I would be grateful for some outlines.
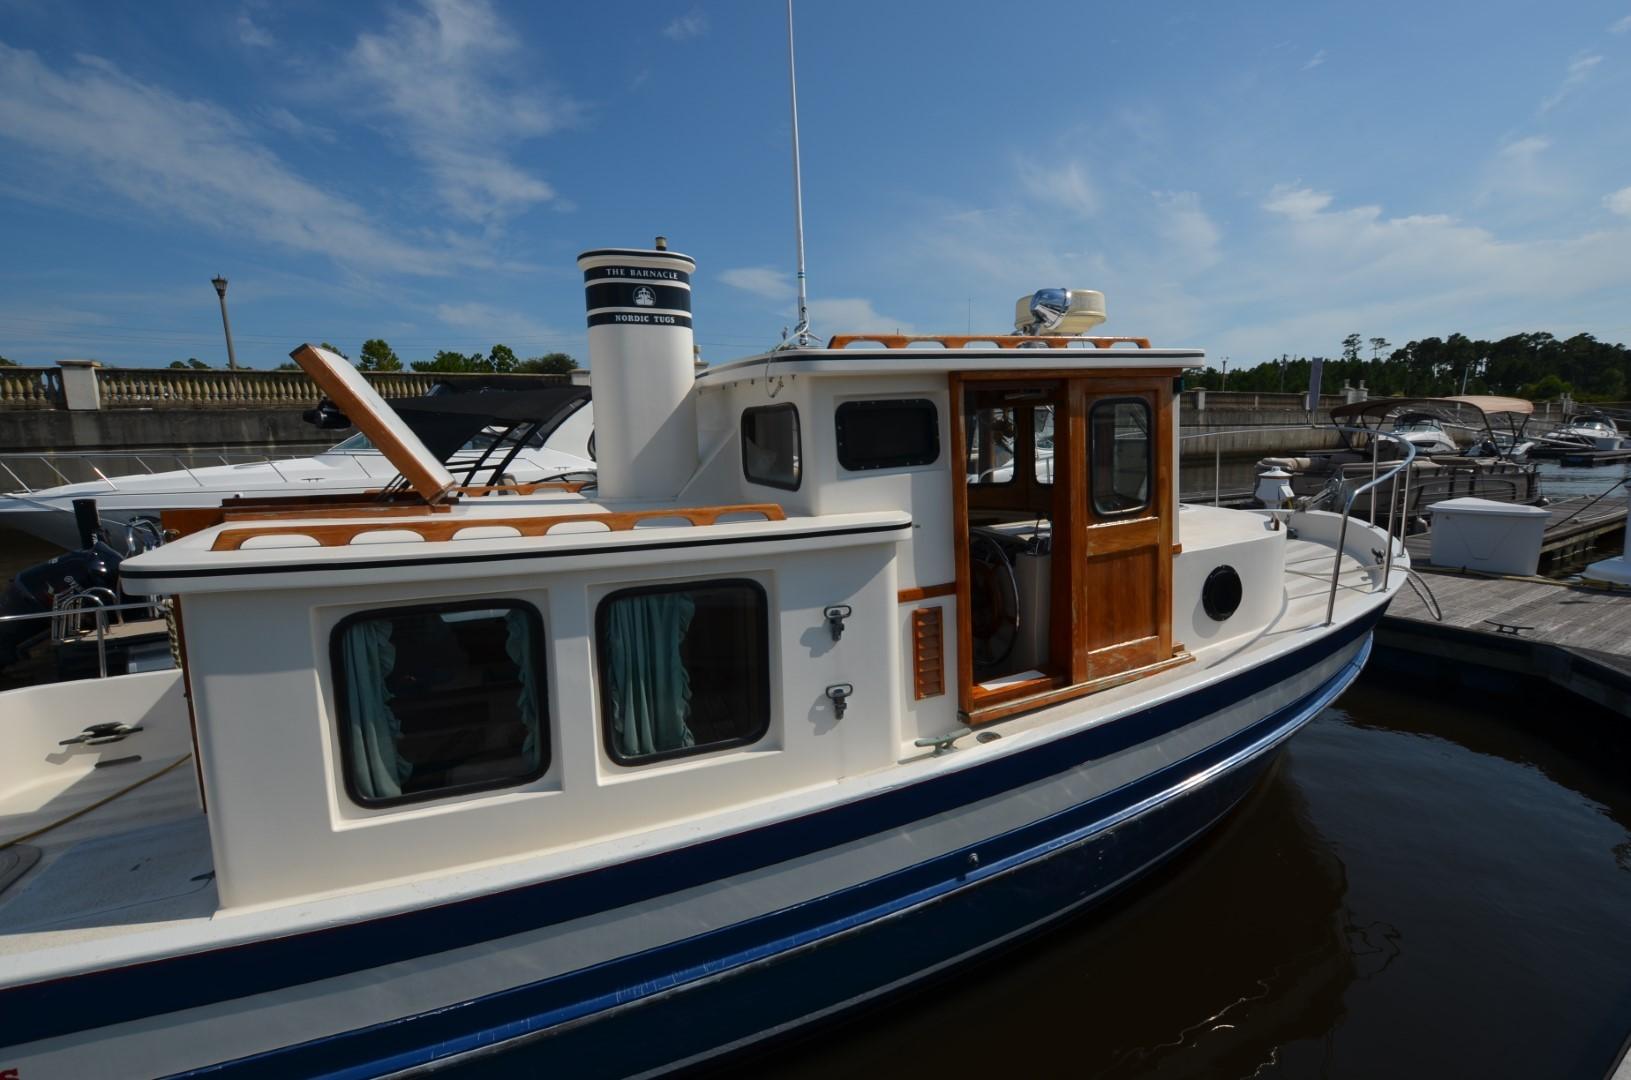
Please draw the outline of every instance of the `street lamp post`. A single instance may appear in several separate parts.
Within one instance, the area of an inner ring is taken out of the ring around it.
[[[218,295],[228,354],[229,369],[234,370],[238,369],[225,299],[228,282],[223,276],[218,275],[212,279],[212,283]]]

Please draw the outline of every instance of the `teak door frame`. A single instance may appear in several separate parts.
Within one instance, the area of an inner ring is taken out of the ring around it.
[[[958,704],[963,721],[973,725],[1067,700],[1152,674],[1192,658],[1171,641],[1171,563],[1173,523],[1173,427],[1176,402],[1170,371],[1131,369],[1095,374],[1053,370],[948,374],[951,441],[957,459],[951,472],[955,577]],[[1060,673],[977,696],[972,667],[971,585],[969,567],[966,392],[972,384],[1025,382],[1060,384],[1063,417],[1056,407],[1054,470],[1055,504],[1050,571],[1050,665]],[[1086,440],[1089,399],[1120,396],[1146,397],[1151,405],[1151,506],[1157,518],[1160,558],[1156,580],[1158,635],[1163,656],[1153,664],[1091,678],[1085,590],[1088,531],[1096,522],[1090,498]],[[1056,512],[1064,496],[1064,528]]]

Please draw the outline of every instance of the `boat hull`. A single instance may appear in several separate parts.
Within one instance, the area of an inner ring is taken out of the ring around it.
[[[0,1068],[22,1066],[25,1076],[96,1075],[86,1064],[117,1065],[124,1075],[202,1072],[223,1076],[382,1075],[427,1068],[479,1074],[488,1069],[625,1076],[692,1064],[857,1007],[937,975],[1102,901],[1200,836],[1248,792],[1286,741],[1356,678],[1369,652],[1375,609],[1266,664],[1224,677],[1205,689],[947,776],[765,829],[498,896],[290,938],[0,991],[0,1014],[43,1037],[0,1053]],[[425,1007],[426,993],[484,981],[497,988]],[[674,925],[695,927],[652,946],[640,936]],[[347,1019],[383,1007],[388,1018],[361,1025]]]

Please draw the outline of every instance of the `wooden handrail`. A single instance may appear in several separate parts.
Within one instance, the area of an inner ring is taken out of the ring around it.
[[[568,493],[578,493],[588,486],[588,481],[544,481],[524,483],[488,485],[459,486],[452,489],[455,494],[473,497],[483,497],[502,492],[506,492],[519,495],[526,495],[542,490],[562,491]]]
[[[466,529],[491,528],[513,528],[523,537],[543,536],[559,525],[580,522],[604,524],[609,532],[631,530],[641,521],[669,518],[685,519],[692,526],[715,525],[720,517],[732,514],[758,514],[768,521],[785,521],[785,513],[778,504],[741,504],[730,505],[519,518],[448,518],[341,523],[311,527],[296,525],[253,527],[225,529],[217,535],[211,551],[237,551],[251,538],[282,535],[310,537],[323,547],[346,546],[362,533],[412,531],[426,541],[447,541]]]
[[[970,343],[983,344],[994,344],[1001,349],[1013,349],[1043,345],[1049,348],[1061,349],[1086,342],[1096,349],[1108,349],[1117,344],[1132,344],[1144,349],[1151,348],[1148,338],[1137,337],[993,335],[842,334],[833,336],[829,341],[827,348],[837,350],[858,342],[875,342],[887,349],[904,349],[917,342],[933,342],[949,349],[967,348]]]

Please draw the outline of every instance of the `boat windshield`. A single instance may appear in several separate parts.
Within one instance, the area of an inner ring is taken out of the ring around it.
[[[505,431],[497,427],[488,427],[470,438],[455,454],[474,453],[484,451],[504,442]],[[359,432],[330,448],[326,453],[351,453],[378,452],[376,448],[364,433]],[[534,448],[542,447],[544,441],[539,432],[533,431],[528,438],[528,445]]]
[[[374,451],[376,449],[368,438],[366,434],[359,432],[333,446],[326,452],[333,453],[360,452]]]

